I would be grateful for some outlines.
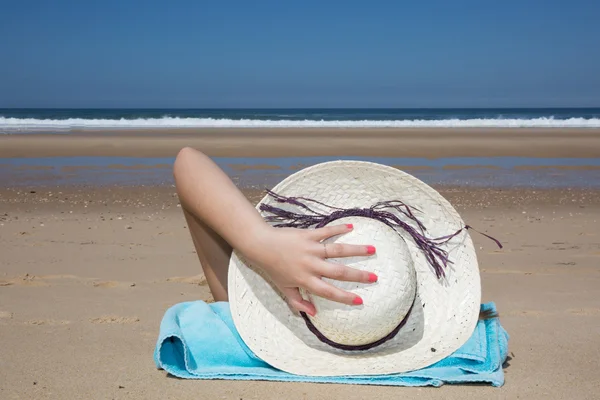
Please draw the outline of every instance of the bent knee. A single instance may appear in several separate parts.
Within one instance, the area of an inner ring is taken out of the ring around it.
[[[173,169],[173,173],[176,179],[182,175],[185,171],[189,169],[188,166],[192,160],[196,159],[201,153],[197,150],[191,147],[186,146],[179,150],[174,162]]]
[[[180,149],[175,159],[175,163],[179,160],[185,160],[190,158],[191,157],[197,157],[200,153],[201,155],[200,151],[188,146],[187,146]]]

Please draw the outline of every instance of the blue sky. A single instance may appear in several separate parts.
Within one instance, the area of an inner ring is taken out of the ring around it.
[[[436,0],[418,2],[390,1],[161,1],[0,1],[0,107],[421,107],[600,106],[600,1],[566,1],[458,1]]]

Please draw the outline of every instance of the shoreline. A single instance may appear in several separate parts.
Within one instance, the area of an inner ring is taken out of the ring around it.
[[[374,162],[404,171],[431,185],[478,188],[530,188],[534,189],[551,188],[600,188],[600,158],[484,158],[442,158],[438,159],[367,157],[343,157],[344,159]],[[140,185],[159,186],[172,184],[172,168],[175,157],[151,158],[108,156],[71,156],[67,157],[17,158],[0,158],[0,186],[6,187],[133,186]],[[213,161],[241,188],[265,187],[273,185],[295,172],[319,163],[339,160],[335,157],[280,157],[262,158],[212,157]]]
[[[456,157],[600,158],[600,128],[563,129],[559,128],[467,128],[463,129],[449,128],[382,128],[378,129],[348,128],[323,129],[319,128],[259,128],[237,129],[223,128],[181,129],[109,130],[48,134],[30,133],[0,135],[0,158],[20,158],[86,156],[155,157],[174,157],[181,148],[188,146],[200,149],[211,157],[293,157],[326,156],[405,157],[433,159]]]

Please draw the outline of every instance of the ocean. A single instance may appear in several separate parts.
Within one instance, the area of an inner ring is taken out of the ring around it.
[[[311,128],[394,128],[410,127],[415,128],[497,127],[520,128],[600,128],[600,108],[457,108],[455,109],[0,109],[0,133],[11,134],[19,133],[60,132],[90,129],[169,128],[247,128],[251,127],[264,128],[306,127]]]

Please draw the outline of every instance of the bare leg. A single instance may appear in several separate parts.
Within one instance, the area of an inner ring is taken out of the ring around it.
[[[202,173],[202,168],[195,158],[202,156],[200,152],[190,149],[186,149],[178,154],[174,171],[177,189],[182,204],[182,208],[192,239],[195,248],[209,287],[215,301],[228,301],[227,282],[227,277],[229,261],[233,248],[214,230],[200,219],[198,213],[187,205],[193,204],[193,198],[203,187],[190,187],[190,181],[198,182],[197,175]]]
[[[213,230],[185,208],[182,207],[195,248],[209,287],[215,301],[228,301],[227,290],[227,277],[229,260],[232,250],[231,246]]]

